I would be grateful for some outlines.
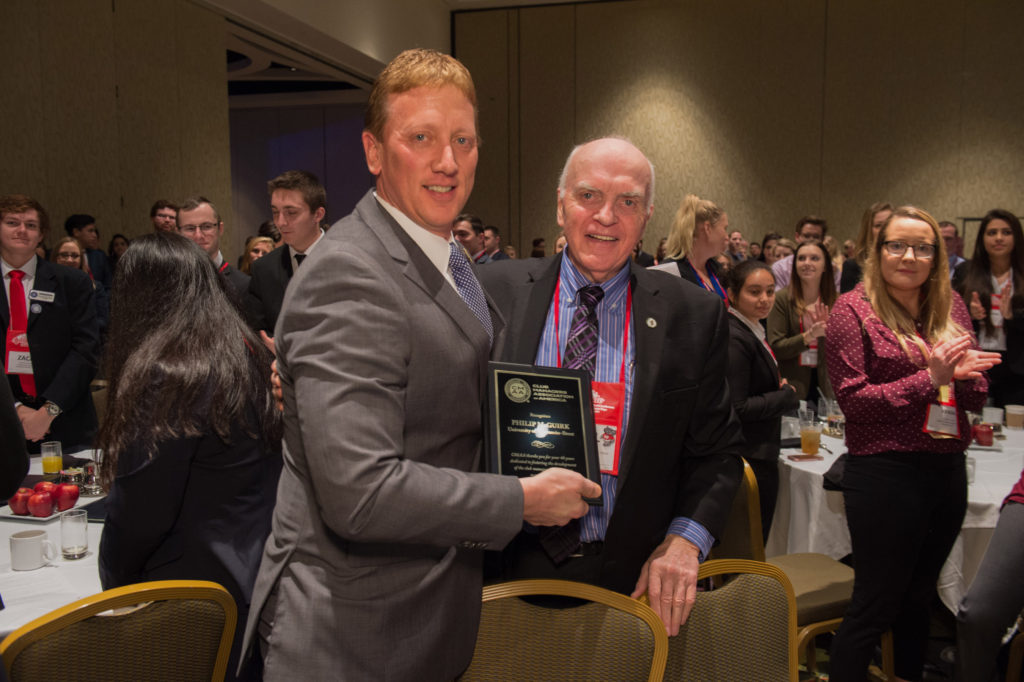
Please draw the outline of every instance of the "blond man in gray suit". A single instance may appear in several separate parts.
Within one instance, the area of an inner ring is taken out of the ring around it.
[[[582,496],[600,496],[600,486],[574,473],[556,468],[525,480],[478,473],[482,435],[481,395],[493,341],[505,335],[504,321],[485,298],[460,249],[452,249],[451,225],[471,194],[477,160],[475,92],[469,72],[456,59],[430,50],[410,50],[396,57],[379,76],[370,97],[363,140],[368,167],[378,181],[350,215],[334,226],[295,276],[287,292],[275,335],[285,406],[285,460],[273,522],[254,592],[245,642],[259,641],[267,679],[451,680],[465,669],[471,657],[479,618],[482,550],[502,548],[526,522],[559,526],[587,512]]]

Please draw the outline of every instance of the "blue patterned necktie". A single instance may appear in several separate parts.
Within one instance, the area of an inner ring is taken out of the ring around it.
[[[470,266],[467,258],[459,245],[454,242],[449,242],[449,268],[459,294],[480,322],[487,333],[490,340],[493,345],[493,327],[492,322],[483,291]]]
[[[605,292],[599,285],[589,285],[578,290],[579,304],[573,316],[567,339],[563,367],[570,369],[585,369],[593,380],[595,373],[599,331],[596,309]],[[576,518],[565,525],[539,528],[539,543],[557,566],[570,557],[580,547],[580,523]]]

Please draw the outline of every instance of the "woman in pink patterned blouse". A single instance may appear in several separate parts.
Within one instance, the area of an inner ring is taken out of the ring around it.
[[[828,370],[836,397],[846,417],[846,442],[849,455],[843,480],[843,492],[854,557],[855,583],[851,602],[831,649],[831,680],[863,680],[878,637],[889,628],[893,629],[897,679],[921,679],[927,642],[929,602],[935,596],[937,576],[960,529],[966,506],[965,450],[971,438],[966,410],[979,410],[986,400],[987,382],[981,373],[998,362],[998,355],[979,350],[970,332],[971,322],[963,301],[950,288],[947,260],[938,224],[927,212],[913,207],[897,208],[880,231],[866,262],[864,281],[837,301],[827,325],[826,346]]]

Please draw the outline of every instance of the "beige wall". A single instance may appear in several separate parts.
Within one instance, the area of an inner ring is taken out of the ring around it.
[[[788,0],[772,3],[640,0],[461,13],[455,15],[455,54],[471,68],[481,91],[481,131],[485,141],[471,208],[489,221],[510,227],[512,242],[521,248],[536,234],[554,238],[554,193],[561,164],[573,144],[608,133],[628,136],[647,152],[657,168],[657,208],[645,242],[650,251],[668,230],[675,210],[685,193],[693,192],[724,205],[733,225],[756,239],[769,230],[791,235],[795,221],[806,212],[824,214],[837,238],[854,236],[863,208],[876,200],[920,204],[942,219],[981,215],[994,205],[1024,213],[1024,116],[1024,61],[1013,56],[1024,8],[1017,0],[997,0],[981,5],[963,0],[942,0],[895,3],[841,0]]]
[[[179,200],[192,193],[202,193],[216,203],[227,225],[223,251],[232,259],[240,249],[232,225],[230,164],[223,19],[187,0],[4,0],[0,5],[0,25],[7,27],[0,45],[0,128],[4,132],[0,165],[0,193],[30,193],[45,205],[54,224],[49,242],[54,242],[68,214],[79,212],[95,215],[104,247],[116,231],[135,236],[150,231],[149,208],[156,198]]]

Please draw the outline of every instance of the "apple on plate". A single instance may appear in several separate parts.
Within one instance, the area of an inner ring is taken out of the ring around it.
[[[29,497],[28,504],[28,509],[32,516],[43,518],[51,516],[54,509],[54,503],[52,493],[45,491],[36,492]]]
[[[80,491],[78,485],[70,483],[63,483],[58,486],[54,497],[58,511],[64,511],[73,507],[79,498]]]
[[[55,494],[58,486],[58,484],[48,481],[41,481],[36,483],[33,489],[35,493],[43,492],[47,492],[51,494],[51,496]]]
[[[28,505],[28,500],[35,493],[32,489],[21,487],[16,492],[8,501],[10,507],[13,514],[25,516],[29,514]]]

